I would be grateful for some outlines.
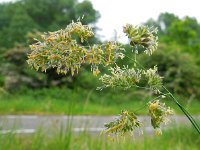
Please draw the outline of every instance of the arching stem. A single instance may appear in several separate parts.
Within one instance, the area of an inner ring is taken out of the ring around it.
[[[197,124],[195,120],[189,113],[188,111],[187,113],[187,111],[178,101],[168,89],[164,86],[162,86],[169,94],[170,98],[176,103],[181,110],[187,117],[190,121],[199,134],[200,134],[200,128],[198,124]]]

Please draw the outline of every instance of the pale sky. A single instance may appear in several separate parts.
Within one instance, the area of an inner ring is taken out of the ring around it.
[[[168,12],[173,13],[181,18],[187,15],[187,16],[194,17],[200,22],[200,0],[88,0],[91,1],[95,9],[99,11],[101,15],[101,17],[96,25],[103,30],[99,31],[98,30],[98,34],[105,37],[102,39],[111,40],[114,35],[114,30],[118,31],[117,32],[117,35],[120,37],[119,40],[124,42],[126,40],[122,32],[122,26],[126,24],[127,23],[135,24],[136,25],[146,21],[150,18],[152,18],[156,19],[161,12]],[[11,1],[9,0],[0,0],[0,2],[7,1]],[[81,1],[83,0],[78,0]]]
[[[122,26],[126,24],[127,23],[135,24],[136,25],[145,22],[149,19],[152,18],[157,19],[157,18],[161,12],[168,12],[173,13],[181,18],[187,15],[187,16],[194,17],[200,22],[200,0],[90,0],[93,4],[94,8],[100,12],[101,16],[98,23],[97,24],[98,27],[102,28],[102,30],[97,33],[101,35],[105,35],[105,39],[111,39],[114,35],[114,30],[116,30],[118,34],[121,38],[118,40],[122,41],[126,41],[126,37],[125,39],[123,32],[122,34]]]

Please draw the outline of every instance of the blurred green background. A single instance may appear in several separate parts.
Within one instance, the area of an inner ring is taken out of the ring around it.
[[[90,68],[86,66],[82,68],[79,74],[72,77],[71,75],[57,75],[54,69],[48,70],[47,73],[37,72],[29,68],[26,62],[27,55],[30,51],[29,44],[34,43],[34,38],[38,37],[39,33],[57,30],[63,28],[72,21],[84,15],[83,23],[91,25],[96,32],[99,29],[94,25],[100,17],[100,13],[94,9],[91,1],[85,1],[79,2],[75,0],[21,0],[16,2],[4,3],[0,3],[0,96],[0,114],[84,114],[107,115],[116,114],[122,109],[135,110],[144,106],[146,102],[150,99],[152,94],[150,93],[135,89],[131,89],[126,91],[119,89],[108,89],[101,91],[96,91],[95,88],[101,85],[97,78],[90,73]],[[200,113],[199,107],[200,101],[200,25],[195,18],[189,17],[179,18],[176,14],[166,13],[161,13],[157,19],[150,19],[143,24],[157,27],[159,31],[158,33],[159,39],[159,49],[150,57],[141,54],[138,58],[144,66],[151,67],[157,64],[159,70],[159,74],[164,77],[164,83],[181,101],[181,102],[191,113],[196,114]],[[135,57],[130,46],[124,43],[124,47],[128,50],[125,53],[130,57]],[[125,59],[118,62],[119,65],[126,64],[130,66],[134,65],[131,60]],[[91,44],[96,43],[101,43],[100,37],[97,36],[88,42]],[[142,109],[137,114],[146,114],[148,110]],[[164,100],[171,106],[175,104]],[[173,109],[177,109],[175,105]]]

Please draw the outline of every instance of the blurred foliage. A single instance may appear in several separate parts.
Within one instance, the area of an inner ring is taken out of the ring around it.
[[[158,64],[159,73],[164,77],[164,81],[169,88],[175,93],[189,96],[195,96],[199,97],[200,93],[200,75],[199,71],[200,59],[200,25],[196,19],[188,16],[181,18],[173,14],[169,13],[161,13],[157,20],[151,19],[146,22],[147,25],[152,26],[156,26],[159,31],[158,33],[160,45],[159,48],[160,50],[153,55],[151,60],[147,58],[142,58],[143,62],[149,66],[154,66],[152,65]]]
[[[42,73],[38,73],[34,71],[27,67],[26,59],[29,52],[28,43],[31,44],[37,42],[32,38],[37,36],[42,32],[46,31],[50,31],[58,29],[63,28],[73,20],[76,20],[80,17],[85,16],[81,21],[85,24],[91,24],[91,27],[94,28],[92,24],[96,22],[100,15],[92,6],[91,2],[87,1],[79,2],[76,0],[21,0],[16,2],[4,3],[0,3],[0,59],[0,85],[5,87],[4,88],[9,91],[14,91],[19,90],[26,87],[33,88],[44,87],[48,87],[66,84],[68,87],[72,88],[73,86],[72,82],[74,82],[76,77],[58,75],[55,73],[55,69],[49,69],[46,74]],[[97,42],[97,38],[93,38],[93,41],[88,42]]]
[[[26,62],[28,50],[27,45],[37,42],[32,38],[44,32],[57,30],[63,28],[73,20],[77,20],[79,17],[86,16],[80,21],[84,24],[89,24],[92,28],[96,29],[93,23],[96,22],[100,15],[93,7],[90,1],[79,2],[76,0],[21,0],[10,3],[0,3],[0,86],[3,86],[7,91],[18,90],[21,88],[36,88],[58,86],[67,85],[68,88],[73,88],[76,86],[86,89],[90,89],[98,86],[99,81],[91,75],[89,66],[85,65],[78,76],[71,77],[70,75],[65,76],[56,74],[55,69],[49,69],[46,74],[40,72],[36,72],[28,68]],[[145,56],[140,57],[144,65],[151,67],[159,63],[158,69],[159,73],[164,77],[164,81],[168,87],[174,92],[186,96],[200,96],[200,72],[199,68],[200,62],[200,25],[195,18],[189,17],[180,18],[174,14],[168,13],[161,13],[157,20],[151,19],[144,24],[157,27],[160,46],[158,51],[149,58]],[[123,64],[129,64],[129,68],[135,65],[131,59],[134,59],[134,49],[124,44],[125,49],[130,49],[124,53],[129,57],[127,57],[117,63],[121,68]],[[88,42],[92,43],[100,41],[96,38]],[[138,48],[138,53],[141,53],[140,48]],[[107,70],[100,69],[104,72]]]
[[[33,87],[38,87],[44,85],[46,81],[45,80],[46,78],[44,74],[34,72],[27,67],[28,66],[26,62],[27,48],[24,47],[20,45],[17,45],[16,47],[6,50],[1,56],[0,72],[1,76],[4,80],[1,80],[1,85],[4,85],[4,88],[7,90],[18,90],[24,86]]]
[[[82,22],[85,24],[95,23],[99,16],[99,14],[93,7],[90,1],[84,1],[80,3],[76,0],[21,0],[13,3],[0,3],[0,38],[0,45],[3,47],[13,47],[15,43],[21,43],[26,44],[26,34],[36,29],[43,32],[46,31],[51,31],[63,28],[73,20],[77,20],[80,17],[85,16]]]
[[[179,17],[173,14],[169,13],[161,13],[157,20],[151,19],[148,20],[145,24],[149,25],[150,26],[154,26],[158,28],[159,32],[159,40],[161,43],[174,44],[182,46],[181,50],[191,54],[192,54],[200,56],[200,51],[199,52],[200,46],[200,25],[196,19],[191,17],[187,16],[183,18],[179,18]],[[198,59],[199,62],[200,60],[199,58],[195,57]]]
[[[145,66],[152,67],[157,64],[158,64],[158,70],[159,74],[163,77],[164,83],[169,89],[175,93],[180,94],[187,96],[199,96],[200,92],[199,85],[200,87],[200,70],[199,66],[195,60],[194,56],[187,53],[181,51],[181,46],[176,45],[172,45],[160,44],[159,49],[159,50],[154,53],[151,58],[145,56],[145,55],[140,58]]]

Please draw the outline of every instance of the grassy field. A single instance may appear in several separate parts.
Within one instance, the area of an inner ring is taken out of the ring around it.
[[[0,134],[0,150],[59,150],[134,150],[132,149],[141,150],[199,150],[200,141],[199,134],[195,130],[187,128],[172,128],[174,129],[169,129],[161,136],[153,136],[141,135],[141,137],[134,137],[123,139],[124,138],[119,138],[113,141],[108,139],[107,136],[98,135],[91,135],[85,132],[78,134],[74,134],[70,132],[56,131],[51,135],[45,134],[42,130],[38,130],[35,134],[31,135],[16,135],[12,133],[6,134]]]
[[[81,89],[72,90],[64,88],[54,88],[54,89],[28,90],[24,92],[20,92],[13,94],[2,95],[0,98],[0,114],[61,114],[86,115],[115,115],[119,113],[123,109],[131,110],[138,114],[147,114],[148,112],[146,108],[146,103],[152,98],[147,96],[145,98],[144,93],[136,93],[128,91],[111,91],[96,91],[94,88],[93,90]],[[199,114],[200,112],[199,107],[200,109],[200,101],[195,100],[191,101],[185,100],[187,99],[178,98],[188,111],[193,114]],[[172,101],[167,99],[163,99],[163,101],[173,108],[177,114],[183,114],[179,109]]]

